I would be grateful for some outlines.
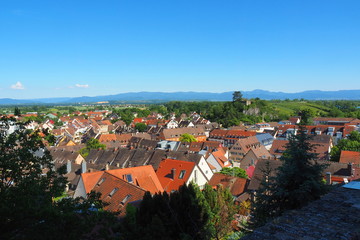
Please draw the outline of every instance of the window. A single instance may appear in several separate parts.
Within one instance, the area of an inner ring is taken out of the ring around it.
[[[186,172],[186,170],[181,170],[181,171],[179,175],[179,179],[183,179]]]
[[[118,188],[114,188],[109,194],[109,197],[112,197],[118,190]]]
[[[125,196],[125,197],[121,202],[121,204],[125,205],[126,203],[132,196],[133,195],[129,194]]]
[[[125,176],[126,180],[130,183],[133,183],[133,179],[131,174],[126,174]]]
[[[97,184],[98,186],[102,184],[105,180],[105,178],[102,178]]]

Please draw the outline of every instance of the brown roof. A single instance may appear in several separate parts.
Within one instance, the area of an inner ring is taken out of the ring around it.
[[[99,137],[99,141],[102,142],[106,142],[115,141],[116,139],[116,135],[114,134],[101,134]]]
[[[229,189],[232,195],[234,196],[238,196],[244,192],[246,188],[247,180],[247,179],[235,177],[219,173],[215,173],[210,180],[208,184],[214,187],[218,186],[220,184],[224,187]]]
[[[337,121],[344,122],[350,122],[356,120],[356,118],[335,118],[321,117],[320,117],[313,118],[313,121],[321,121],[326,122],[330,121],[333,122]]]
[[[130,202],[141,200],[145,194],[146,190],[124,180],[107,172],[103,172],[99,179],[92,190],[101,193],[101,200],[108,204],[104,209],[110,211],[119,212],[120,216],[126,216],[126,205]]]
[[[251,148],[251,149],[254,153],[257,158],[267,158],[265,159],[271,158],[271,154],[269,152],[265,147],[266,146],[261,145],[260,146],[255,148]]]
[[[339,162],[342,163],[352,163],[358,165],[360,165],[360,152],[352,151],[348,151],[342,150],[341,153]]]
[[[318,154],[317,159],[324,160],[328,160],[329,156],[329,154],[330,142],[323,141],[319,142],[311,140],[310,143],[315,145],[314,148],[314,152]],[[274,139],[272,146],[270,150],[270,154],[271,154],[274,156],[280,155],[281,156],[286,149],[286,144],[290,141],[286,140],[280,140],[276,139],[275,141]]]
[[[279,160],[269,160],[259,159],[256,164],[255,170],[252,178],[249,184],[248,189],[251,190],[256,190],[259,188],[264,176],[264,171],[271,170],[270,176],[275,176],[277,168],[281,166],[282,164],[283,163]]]
[[[178,138],[182,135],[186,133],[193,135],[195,137],[201,136],[205,136],[205,133],[203,128],[200,127],[196,128],[182,128],[164,129],[162,133],[164,139]]]

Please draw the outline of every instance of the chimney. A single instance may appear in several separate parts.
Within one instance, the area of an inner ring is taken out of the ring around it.
[[[106,172],[108,169],[109,171],[109,163],[107,163],[105,167]]]
[[[326,172],[326,185],[331,185],[332,184],[331,179],[331,173],[330,172]]]
[[[87,171],[87,164],[85,160],[83,160],[81,164],[81,173],[86,173]]]
[[[174,168],[172,169],[171,170],[172,179],[175,180],[176,169]]]
[[[67,173],[68,175],[71,171],[72,165],[70,160],[67,160],[67,166],[66,164],[67,169]]]
[[[353,176],[354,174],[354,172],[353,163],[349,162],[351,163],[348,163],[348,168],[349,176]]]

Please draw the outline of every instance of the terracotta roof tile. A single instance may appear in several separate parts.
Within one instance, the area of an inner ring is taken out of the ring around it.
[[[189,178],[191,173],[195,167],[195,163],[193,162],[184,161],[171,159],[166,159],[161,162],[159,167],[156,173],[165,191],[170,192],[174,190],[178,190],[180,186],[181,186],[186,183]],[[175,173],[175,176],[173,176],[173,173]]]
[[[212,186],[216,186],[219,184],[220,184],[224,187],[229,189],[233,196],[238,196],[244,192],[246,188],[247,180],[247,179],[235,177],[219,173],[215,173],[210,180],[208,184]]]
[[[119,178],[126,180],[126,175],[127,175],[131,174],[134,182],[136,185],[152,193],[153,194],[164,191],[162,186],[155,172],[153,167],[150,165],[145,165],[147,166],[143,166],[127,168],[120,169],[108,170],[107,172]]]
[[[360,165],[360,152],[352,151],[348,151],[342,150],[341,153],[339,162],[342,163],[351,163],[355,164]]]
[[[141,200],[145,194],[146,190],[115,176],[107,172],[102,172],[101,176],[94,186],[93,191],[101,193],[101,200],[109,204],[103,209],[110,211],[116,212],[120,212],[120,216],[125,216],[126,205],[130,202]]]

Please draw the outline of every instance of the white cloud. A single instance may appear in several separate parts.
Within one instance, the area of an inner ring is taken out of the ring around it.
[[[12,89],[21,90],[25,89],[24,85],[20,82],[15,83],[17,84],[11,85],[11,87]]]
[[[75,84],[76,87],[81,88],[89,88],[89,85],[87,84],[82,85],[80,84]]]

